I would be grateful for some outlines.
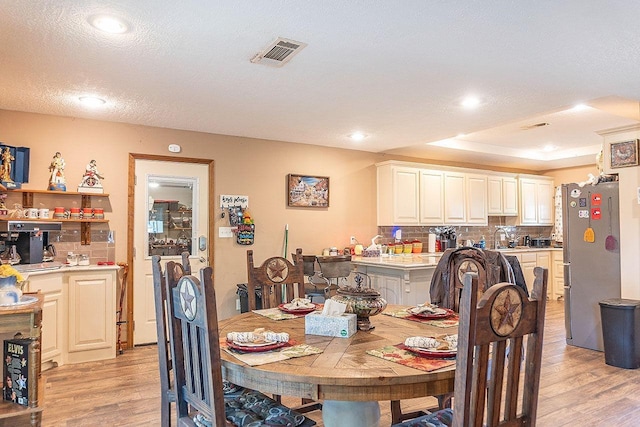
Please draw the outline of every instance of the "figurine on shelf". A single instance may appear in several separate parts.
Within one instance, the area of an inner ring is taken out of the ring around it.
[[[97,166],[96,160],[92,160],[86,165],[86,169],[81,182],[78,187],[78,192],[93,193],[103,193],[103,188],[100,180],[105,178],[99,173]]]
[[[51,173],[49,185],[48,189],[51,190],[62,191],[66,191],[65,179],[64,175],[65,161],[61,156],[61,152],[56,152],[49,167]]]
[[[12,177],[11,179],[12,161],[16,159],[11,153],[10,148],[6,145],[3,151],[2,150],[1,159],[2,161],[0,167],[0,181],[7,182],[13,182]]]

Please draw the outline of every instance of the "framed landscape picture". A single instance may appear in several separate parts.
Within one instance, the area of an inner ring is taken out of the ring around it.
[[[610,152],[611,156],[610,158],[611,168],[618,168],[632,166],[636,166],[639,164],[638,159],[638,139],[634,140],[619,142],[610,144]]]
[[[323,177],[294,174],[288,174],[287,179],[287,194],[288,206],[293,207],[325,208],[329,206],[329,177]]]

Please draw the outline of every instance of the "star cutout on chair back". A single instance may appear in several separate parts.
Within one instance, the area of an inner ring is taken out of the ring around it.
[[[196,318],[197,310],[197,305],[195,288],[195,284],[186,276],[181,278],[179,284],[180,305],[183,311],[186,318],[191,321]]]
[[[522,300],[520,295],[515,289],[504,289],[495,298],[491,311],[491,325],[495,333],[500,336],[507,336],[516,329],[521,319],[522,313]]]
[[[288,267],[284,260],[278,258],[269,262],[266,269],[267,275],[270,280],[274,282],[282,282],[287,278],[288,274]]]

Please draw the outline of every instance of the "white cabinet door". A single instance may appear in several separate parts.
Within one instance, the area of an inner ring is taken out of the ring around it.
[[[537,183],[537,194],[538,198],[537,203],[538,209],[537,213],[538,217],[538,224],[543,225],[553,225],[554,191],[554,186],[552,181],[541,181]]]
[[[465,174],[456,172],[444,172],[444,179],[445,221],[446,224],[462,224],[466,222],[466,207]]]
[[[419,190],[420,170],[416,168],[396,166],[394,165],[386,165],[377,168],[377,214],[379,226],[402,225],[415,225],[419,224]]]
[[[66,311],[63,290],[63,274],[58,272],[39,275],[29,275],[28,280],[29,291],[34,292],[39,290],[44,296],[41,342],[41,362],[43,370],[62,365],[64,361],[62,357],[65,339],[65,333],[64,320],[66,315]]]
[[[538,210],[537,203],[537,185],[536,181],[529,179],[521,178],[519,183],[520,189],[520,224],[527,225],[537,225],[537,214]]]
[[[551,264],[552,266],[551,257],[551,251],[542,251],[536,253],[536,266],[548,269],[547,297],[553,297],[553,289],[551,277],[552,277]],[[531,286],[533,286],[533,282],[531,282]]]
[[[85,272],[70,273],[68,277],[68,362],[75,363],[93,360],[98,360],[115,357],[115,323],[116,319],[115,288],[115,273],[109,272]]]
[[[517,179],[509,177],[502,177],[502,195],[503,211],[502,213],[506,216],[514,216],[518,214],[518,192]]]
[[[465,178],[466,182],[466,196],[465,200],[466,204],[466,223],[476,225],[488,225],[487,204],[487,175],[466,174]]]
[[[557,298],[564,297],[564,274],[563,255],[562,251],[552,251],[552,274],[549,276],[552,277],[553,291],[553,296]]]
[[[488,200],[487,213],[490,215],[503,215],[503,181],[502,177],[496,176],[490,176],[487,178],[488,194]]]
[[[431,224],[438,225],[444,223],[444,189],[443,172],[434,170],[420,170],[420,222],[423,224]]]

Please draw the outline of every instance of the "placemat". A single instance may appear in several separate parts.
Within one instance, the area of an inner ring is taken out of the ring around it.
[[[417,355],[401,348],[404,344],[397,344],[395,345],[389,345],[379,349],[366,351],[367,354],[417,369],[429,372],[449,366],[455,365],[456,361],[455,359],[433,359]]]
[[[418,322],[428,324],[432,326],[444,328],[451,327],[459,325],[459,317],[457,313],[449,317],[442,319],[426,319],[415,316],[408,312],[408,309],[401,309],[399,310],[386,310],[381,313],[390,316]]]
[[[275,321],[282,320],[291,319],[303,317],[307,314],[294,314],[286,313],[279,309],[280,308],[275,307],[275,308],[262,309],[256,310],[251,311],[255,313],[266,317],[272,320],[277,320]],[[323,309],[323,304],[316,304],[316,311]]]
[[[293,341],[289,341],[289,345],[276,350],[263,352],[247,353],[230,349],[227,345],[226,337],[220,340],[220,345],[222,350],[232,355],[241,361],[251,366],[255,366],[275,362],[281,361],[293,358],[322,353],[324,350],[305,344],[297,344]]]

